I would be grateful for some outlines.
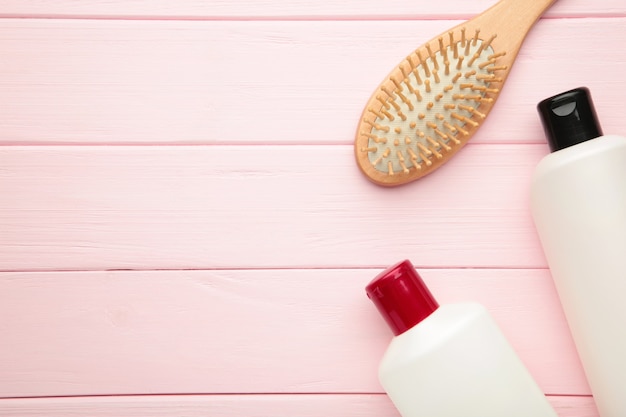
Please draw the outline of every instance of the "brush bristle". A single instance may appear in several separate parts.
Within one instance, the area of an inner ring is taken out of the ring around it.
[[[498,59],[506,53],[494,51],[491,45],[495,35],[483,40],[478,30],[471,36],[466,37],[465,28],[457,33],[450,32],[447,37],[439,37],[436,51],[430,43],[409,55],[377,90],[365,111],[357,133],[357,152],[366,153],[369,162],[378,174],[420,177],[447,154],[454,152],[464,145],[486,115],[499,91],[498,85],[503,81],[497,73],[508,70],[507,66],[498,66]]]

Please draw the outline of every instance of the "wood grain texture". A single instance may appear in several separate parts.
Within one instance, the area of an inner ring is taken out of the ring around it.
[[[179,0],[174,2],[165,0],[129,0],[104,1],[94,0],[80,1],[62,0],[53,2],[36,0],[1,0],[0,17],[95,18],[118,18],[209,19],[213,18],[234,19],[238,18],[269,19],[425,19],[466,18],[479,13],[494,4],[496,0],[475,0],[470,2],[462,0],[449,0],[445,2],[408,2],[401,0],[391,0],[381,3],[373,0],[340,2],[308,0],[289,1],[249,0],[230,1],[226,0],[201,1],[195,0]],[[626,13],[626,5],[620,0],[606,0],[591,2],[580,0],[561,0],[547,16],[551,17],[580,16],[612,16]]]
[[[0,374],[0,397],[144,394],[236,393],[382,393],[376,377],[378,363],[392,335],[367,297],[363,288],[381,269],[343,269],[269,270],[65,272],[0,274],[0,323],[2,368]],[[548,394],[589,395],[589,389],[583,375],[548,270],[420,269],[421,274],[441,304],[474,301],[485,304],[543,390]]]
[[[77,147],[0,147],[0,191],[11,198],[0,199],[0,270],[206,269],[225,268],[387,266],[406,256],[422,267],[546,267],[529,212],[528,191],[533,168],[548,151],[546,145],[468,145],[457,157],[427,178],[393,191],[370,184],[356,169],[351,146]]]
[[[0,53],[4,62],[0,69],[0,144],[352,144],[362,109],[378,84],[406,55],[436,35],[459,23],[447,20],[409,21],[337,21],[277,22],[255,21],[144,21],[0,19]],[[614,103],[626,94],[626,88],[618,82],[622,77],[626,50],[613,48],[613,44],[626,44],[625,18],[541,20],[526,39],[496,106],[471,143],[543,143],[544,139],[534,105],[547,96],[586,84],[592,91],[606,132],[620,132],[622,112]]]
[[[318,417],[322,415],[329,417],[398,417],[399,415],[386,396],[376,394],[322,395],[275,395],[253,396],[238,395],[188,396],[160,396],[83,398],[23,399],[0,400],[0,414],[15,417],[68,417],[88,415],[92,417],[115,417],[119,416],[138,417],[162,417],[177,416],[194,417],[217,416],[232,417],[236,416],[257,417]],[[568,397],[552,396],[548,398],[560,417],[599,417],[592,399],[588,397]]]

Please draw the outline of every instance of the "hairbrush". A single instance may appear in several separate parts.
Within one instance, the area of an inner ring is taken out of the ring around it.
[[[358,166],[371,181],[384,186],[396,186],[416,180],[434,171],[445,163],[469,141],[494,106],[524,40],[530,29],[555,0],[502,0],[479,15],[432,39],[411,53],[397,65],[373,93],[364,110],[358,127],[355,142],[355,154]]]

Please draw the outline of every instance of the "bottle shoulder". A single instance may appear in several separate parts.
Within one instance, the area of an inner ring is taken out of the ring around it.
[[[539,184],[547,178],[553,177],[563,172],[567,172],[567,176],[571,177],[573,167],[579,168],[583,166],[588,167],[595,165],[607,166],[607,161],[614,161],[619,165],[624,165],[623,158],[626,158],[626,137],[615,135],[605,135],[549,154],[543,157],[536,166],[531,179],[531,189],[535,189]],[[587,172],[576,168],[576,172],[587,174]]]
[[[464,304],[443,305],[426,319],[406,332],[394,338],[380,365],[378,374],[381,385],[403,416],[453,416],[492,417],[511,416],[524,417],[531,416],[556,417],[542,393],[488,312],[481,304]],[[444,399],[455,398],[452,402]]]
[[[410,352],[411,357],[427,355],[432,351],[443,345],[477,321],[491,320],[488,312],[484,306],[478,303],[469,302],[465,303],[447,304],[442,305],[428,317],[417,325],[392,339],[383,358],[381,366],[392,362],[401,361],[407,358],[406,352]]]
[[[616,152],[626,152],[626,137],[617,135],[607,135],[593,139],[548,154],[543,157],[535,169],[533,179],[536,180],[554,170],[573,164],[582,162],[586,160],[602,158],[605,155],[612,155]]]

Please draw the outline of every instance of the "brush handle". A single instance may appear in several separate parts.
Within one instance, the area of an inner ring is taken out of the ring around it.
[[[528,32],[534,25],[542,15],[556,0],[501,0],[493,6],[474,18],[459,26],[467,27],[468,32],[480,29],[488,30],[492,34],[497,34],[497,38],[493,41],[494,49],[506,51],[507,55],[501,62],[504,64],[512,65]]]

